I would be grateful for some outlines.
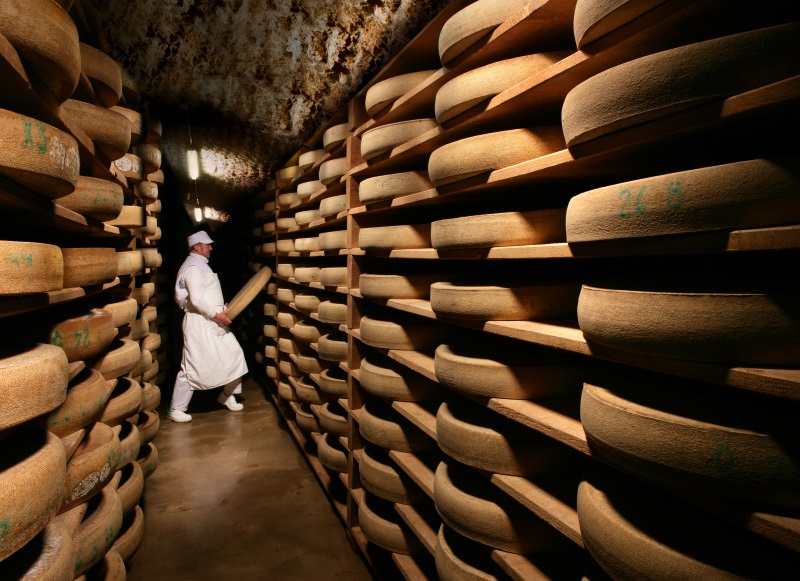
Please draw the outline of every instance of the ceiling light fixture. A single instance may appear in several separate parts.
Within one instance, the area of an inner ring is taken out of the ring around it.
[[[195,149],[188,149],[187,152],[187,157],[188,169],[189,175],[192,180],[197,180],[199,176],[199,160],[198,151]]]
[[[201,209],[202,208],[196,207],[194,209],[194,213],[195,221],[199,223],[202,219],[203,217],[203,213]]]

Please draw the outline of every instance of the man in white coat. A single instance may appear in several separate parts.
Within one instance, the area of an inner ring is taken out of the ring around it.
[[[185,312],[182,325],[184,337],[184,346],[180,371],[176,378],[168,418],[177,422],[188,422],[193,418],[186,412],[194,390],[204,390],[223,386],[218,402],[232,411],[239,411],[244,408],[233,395],[241,393],[241,378],[248,370],[242,349],[229,327],[231,321],[228,317],[218,277],[208,265],[213,241],[205,231],[199,231],[186,238],[191,252],[178,271],[175,292],[175,301]]]

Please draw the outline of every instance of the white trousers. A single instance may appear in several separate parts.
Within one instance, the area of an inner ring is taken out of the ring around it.
[[[173,391],[170,408],[176,410],[186,412],[193,394],[193,392],[186,377],[185,371],[181,368],[177,375]],[[223,391],[226,396],[236,394],[240,394],[242,390],[242,378],[241,377],[231,381],[223,386]]]

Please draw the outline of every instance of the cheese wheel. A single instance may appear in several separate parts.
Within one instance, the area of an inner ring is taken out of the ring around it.
[[[364,297],[378,300],[399,299],[425,299],[430,295],[430,285],[437,281],[441,281],[444,277],[438,274],[432,275],[401,275],[361,274],[359,280],[359,290]]]
[[[782,578],[797,556],[788,557],[765,540],[737,529],[652,487],[632,480],[623,474],[594,468],[578,486],[577,508],[582,538],[589,553],[607,573],[617,579],[651,579],[657,581],[672,579],[698,579],[729,580]]]
[[[313,166],[318,161],[324,157],[326,153],[324,149],[317,149],[308,151],[300,155],[298,159],[299,170],[304,172]]]
[[[121,476],[116,491],[122,507],[123,515],[128,514],[141,500],[144,489],[144,475],[141,467],[138,462],[133,462],[129,463],[118,471]]]
[[[59,103],[63,102],[71,96],[78,84],[81,71],[82,52],[77,29],[73,21],[64,8],[48,0],[7,0],[0,7],[0,31]]]
[[[294,228],[297,228],[298,224],[295,217],[287,217],[277,218],[276,223],[276,228],[279,230],[286,230]]]
[[[64,351],[56,346],[43,344],[9,346],[4,348],[0,357],[0,400],[4,402],[0,409],[0,431],[10,428],[47,413],[63,404],[66,398],[69,379],[69,365]]]
[[[158,333],[150,332],[146,337],[142,339],[141,344],[141,348],[150,351],[151,353],[157,351],[161,346],[162,341],[161,337]]]
[[[359,382],[363,389],[374,396],[391,401],[425,401],[439,398],[441,393],[437,384],[417,374],[391,364],[386,360],[370,353],[369,360],[365,356],[361,362]]]
[[[149,114],[146,121],[147,134],[145,140],[148,143],[152,143],[160,141],[163,133],[163,125],[160,119],[156,118],[151,114]]]
[[[108,387],[102,374],[95,370],[86,368],[77,375],[74,379],[70,380],[66,397],[60,405],[49,413],[46,418],[46,428],[61,439],[87,426],[96,419],[105,406],[108,396]]]
[[[136,275],[141,273],[144,269],[144,258],[141,250],[133,250],[131,251],[119,251],[116,253],[117,265],[117,276],[130,275]]]
[[[280,381],[278,385],[277,391],[280,398],[287,401],[299,401],[295,390],[293,386],[286,382]],[[277,372],[275,377],[277,379]]]
[[[144,168],[145,174],[150,174],[159,170],[162,162],[162,156],[161,151],[158,145],[153,143],[146,143],[137,146],[135,149],[136,154],[141,158]]]
[[[398,99],[436,72],[435,70],[423,70],[396,76],[376,83],[369,88],[365,95],[365,106],[367,113],[370,117],[375,117],[393,104]]]
[[[275,325],[267,324],[263,326],[262,331],[263,336],[273,338],[278,338],[278,327]]]
[[[290,206],[290,205],[298,203],[300,200],[299,196],[294,192],[279,194],[277,200],[279,206],[283,208]]]
[[[280,168],[276,173],[277,178],[285,183],[289,183],[302,173],[298,165]]]
[[[797,223],[800,218],[795,193],[800,185],[800,160],[796,156],[775,160],[752,160],[651,177],[588,191],[571,198],[566,217],[567,241],[571,244],[618,241],[629,246],[632,239],[733,229],[752,228]]]
[[[301,352],[303,348],[302,344],[289,337],[280,337],[278,340],[278,348],[280,352],[286,353],[293,354]]]
[[[141,113],[130,108],[118,106],[112,106],[111,110],[125,117],[128,121],[131,137],[131,145],[135,145],[141,143],[144,137],[146,131],[144,125],[144,120]],[[149,182],[163,183],[163,173],[156,172],[160,174],[153,179],[148,175]]]
[[[301,267],[299,266],[295,268],[295,279],[299,282],[315,282],[319,281],[320,271],[320,267]]]
[[[292,289],[288,288],[279,288],[276,292],[276,297],[279,301],[283,302],[288,303],[294,302],[295,298],[295,293]]]
[[[56,246],[45,244],[29,242],[19,242],[0,240],[0,295],[11,295],[44,292],[63,289],[63,261],[61,250]]]
[[[632,60],[602,72],[578,85],[567,94],[562,110],[562,127],[569,148],[582,143],[693,107],[741,93],[797,75],[800,71],[797,59],[786,58],[786,54],[797,54],[800,49],[800,24],[795,23],[755,30],[687,45]]]
[[[334,230],[336,231],[324,232],[319,235],[319,246],[321,250],[330,250],[347,249],[347,230]]]
[[[358,506],[358,520],[361,531],[370,542],[391,552],[406,555],[426,553],[426,549],[415,534],[405,523],[402,518],[394,509],[393,504],[366,492]]]
[[[67,529],[59,523],[51,521],[41,532],[25,545],[0,563],[0,578],[22,581],[34,581],[39,580],[46,581],[72,578],[73,565],[72,558],[72,538]]]
[[[127,515],[123,517],[120,533],[108,554],[118,553],[121,561],[124,562],[132,558],[141,544],[144,537],[145,530],[144,521],[144,514],[140,506],[136,506],[134,510]]]
[[[362,228],[359,233],[359,248],[366,250],[380,250],[426,248],[431,247],[431,224],[412,224],[408,225],[385,226]]]
[[[144,167],[140,157],[131,153],[126,153],[124,156],[114,161],[112,165],[116,169],[116,173],[126,178],[130,183],[135,184],[140,182],[145,179]]]
[[[519,554],[553,553],[561,549],[566,540],[549,525],[527,510],[505,493],[481,478],[476,478],[473,470],[450,462],[441,462],[435,472],[434,489],[436,508],[445,524],[464,536],[489,547]]]
[[[109,180],[79,176],[77,182],[75,190],[70,194],[57,199],[56,204],[93,219],[101,221],[113,220],[118,217],[123,208],[124,194],[120,185]]]
[[[115,280],[117,269],[117,254],[114,248],[61,248],[64,271],[64,288],[80,287],[97,285]]]
[[[141,384],[132,378],[120,377],[109,398],[98,420],[103,423],[112,427],[119,425],[129,417],[137,413],[141,406],[143,394]]]
[[[264,356],[273,359],[278,359],[279,355],[277,345],[269,344],[264,347]]]
[[[318,415],[321,426],[325,432],[341,437],[347,437],[348,433],[348,419],[347,414],[340,404],[333,402],[325,402],[318,410]]]
[[[261,245],[261,250],[263,254],[271,254],[275,252],[277,248],[277,246],[275,242],[268,242]]]
[[[575,13],[573,21],[573,27],[576,44],[579,49],[623,26],[655,7],[662,4],[665,0],[577,0],[575,7]]]
[[[307,353],[302,353],[297,355],[297,367],[300,372],[307,374],[318,374],[325,370],[330,364],[329,362],[324,362],[320,361],[315,352],[311,351]]]
[[[437,440],[440,448],[450,457],[464,464],[492,473],[519,476],[552,475],[578,473],[583,469],[583,460],[568,448],[552,439],[467,399],[443,402],[437,411],[436,424]]]
[[[50,199],[55,199],[72,193],[75,189],[79,175],[80,162],[77,143],[73,137],[65,132],[35,119],[13,112],[0,109],[0,173]]]
[[[330,127],[323,134],[323,147],[326,152],[331,152],[344,142],[345,140],[351,133],[348,122]]]
[[[232,320],[238,316],[252,301],[265,286],[272,275],[272,270],[266,266],[262,266],[226,305],[226,312],[228,317]]]
[[[319,296],[308,294],[297,294],[295,297],[293,294],[293,299],[296,307],[299,311],[307,315],[317,312],[320,302]]]
[[[145,478],[149,477],[155,470],[158,464],[158,451],[155,445],[151,442],[146,445],[141,447],[137,461],[142,468]]]
[[[101,422],[96,422],[77,448],[67,464],[64,498],[59,512],[64,512],[86,501],[102,490],[114,475],[121,453],[121,443],[113,429]]]
[[[436,119],[440,123],[444,123],[488,100],[529,78],[540,73],[555,63],[573,54],[569,51],[532,54],[496,62],[462,73],[444,84],[436,93],[435,106]]]
[[[120,66],[114,59],[97,49],[85,43],[80,43],[81,70],[91,81],[97,97],[105,107],[115,106],[119,101],[122,95],[122,71]]]
[[[608,461],[661,487],[698,495],[793,508],[800,506],[800,464],[790,451],[798,446],[793,427],[793,419],[778,409],[763,408],[755,411],[749,401],[727,398],[724,408],[719,406],[719,398],[697,389],[687,389],[683,381],[648,381],[645,392],[637,380],[615,380],[611,388],[585,383],[581,402],[581,419],[591,448]]]
[[[122,519],[122,511],[121,504],[115,492],[110,486],[106,486],[96,498],[89,501],[89,507],[87,511],[81,506],[71,509],[77,512],[85,510],[84,517],[73,534],[73,548],[74,574],[76,578],[83,574],[103,558],[111,547],[120,530]],[[67,520],[71,515],[67,512],[63,518]]]
[[[81,312],[75,316],[55,315],[55,322],[49,326],[49,343],[63,349],[69,362],[87,359],[98,355],[106,351],[116,335],[116,329],[113,324],[113,318],[109,312],[99,309],[93,309],[88,312]]]
[[[142,447],[154,439],[158,432],[160,425],[160,418],[157,412],[148,410],[131,417],[128,421],[135,424],[141,436]]]
[[[143,263],[146,268],[154,268],[158,267],[161,260],[161,256],[157,248],[142,248]],[[148,222],[150,219],[148,216]]]
[[[278,252],[295,252],[294,239],[279,239],[276,244],[276,248]]]
[[[309,197],[313,194],[317,193],[325,189],[325,185],[321,181],[317,180],[313,180],[311,181],[305,182],[298,184],[296,193],[301,200],[303,200]]]
[[[136,368],[138,364],[140,356],[140,347],[138,343],[129,339],[122,339],[120,340],[115,340],[104,354],[94,361],[91,367],[100,372],[107,380],[115,378],[125,374]]]
[[[460,140],[441,146],[432,153],[428,162],[428,173],[432,182],[436,187],[455,182],[538,158],[565,148],[563,135],[560,126],[540,126],[542,127],[516,129],[484,134]]]
[[[111,220],[107,220],[106,223],[110,225],[122,228],[139,228],[146,225],[147,215],[144,207],[131,205],[124,205],[117,217]]]
[[[574,397],[580,391],[581,379],[575,364],[570,364],[566,358],[553,351],[517,343],[493,343],[486,341],[479,345],[467,344],[443,344],[436,348],[434,363],[436,378],[447,388],[467,396],[490,397],[509,399],[550,399]]]
[[[562,208],[524,212],[508,212],[470,216],[434,221],[431,225],[431,243],[434,248],[485,248],[520,245],[534,245],[561,242],[566,240],[565,222],[566,210]]]
[[[320,250],[319,237],[303,237],[301,238],[296,238],[294,241],[295,246],[295,250],[299,252],[314,252]]]
[[[337,366],[321,370],[318,380],[318,384],[321,390],[337,398],[347,398],[347,373]]]
[[[321,433],[322,429],[320,426],[317,416],[313,412],[309,405],[301,402],[301,403],[291,406],[295,413],[295,420],[300,428],[307,432],[317,433]]]
[[[263,314],[267,316],[271,316],[273,317],[277,316],[278,308],[276,304],[270,303],[264,303],[263,308]],[[279,268],[282,265],[278,265]]]
[[[138,312],[138,304],[136,298],[125,298],[121,299],[116,299],[111,302],[103,304],[99,308],[108,311],[112,316],[113,325],[117,328],[130,323],[136,319]]]
[[[330,287],[346,286],[347,282],[347,267],[326,267],[320,269],[320,282],[323,286]]]
[[[341,195],[323,199],[320,203],[320,207],[319,209],[321,217],[325,217],[335,215],[347,210],[347,197],[346,193]]]
[[[145,219],[145,223],[139,230],[142,236],[151,236],[156,234],[158,226],[157,225],[157,218],[148,214]]]
[[[159,184],[164,184],[164,177],[163,170],[159,170],[147,175],[147,180]]]
[[[159,387],[151,383],[144,383],[142,386],[142,403],[138,411],[140,412],[147,411],[153,411],[157,409],[161,400],[161,392]]]
[[[0,460],[4,469],[0,473],[0,513],[5,523],[3,539],[0,543],[0,559],[6,559],[42,531],[60,507],[64,489],[66,462],[64,448],[59,438],[44,430],[26,424],[10,432],[5,436],[0,452]]]
[[[110,109],[92,104],[70,99],[63,103],[62,108],[78,126],[94,143],[97,148],[112,161],[121,158],[130,148],[131,134],[128,120],[118,113]]]
[[[334,332],[336,333],[321,335],[318,341],[319,358],[329,361],[347,361],[348,347],[347,336],[342,333]]]
[[[263,224],[261,228],[262,233],[266,235],[268,234],[272,234],[277,229],[277,225],[275,221],[271,221]]]
[[[430,296],[431,308],[437,315],[462,319],[487,320],[536,320],[558,318],[574,318],[580,289],[577,284],[541,284],[534,286],[479,286],[463,285],[447,282],[436,282],[431,285]]]
[[[388,404],[380,400],[370,398],[361,409],[359,420],[359,430],[362,437],[366,440],[383,448],[403,452],[415,452],[432,448],[434,444],[433,440],[403,417]]]
[[[405,195],[429,190],[433,188],[426,171],[412,171],[400,173],[389,174],[367,178],[359,184],[359,200],[363,203],[367,203],[389,199]]]
[[[278,372],[278,368],[272,365],[266,365],[265,368],[265,373],[268,377],[272,379],[277,380],[279,376]],[[280,386],[278,390],[280,394]]]
[[[361,483],[367,491],[385,500],[392,502],[406,504],[415,504],[429,499],[412,480],[403,471],[398,469],[385,450],[371,444],[364,445],[358,465]]]
[[[428,132],[440,127],[434,118],[424,118],[397,122],[376,127],[365,131],[361,137],[361,155],[366,160],[370,160]]]
[[[318,316],[320,321],[335,324],[346,324],[347,320],[347,306],[345,302],[340,302],[328,300],[319,303]]]
[[[329,160],[321,164],[319,170],[319,181],[324,185],[330,184],[340,179],[346,173],[347,169],[346,165],[348,160],[344,157]]]
[[[306,225],[320,218],[320,213],[319,209],[312,209],[314,210],[309,210],[297,212],[295,215],[296,225]]]
[[[319,339],[321,335],[320,329],[315,325],[307,323],[299,320],[292,328],[292,332],[295,338],[306,343],[316,343]]]
[[[276,319],[278,326],[286,328],[291,328],[301,319],[293,313],[288,311],[286,312],[279,312]]]
[[[587,340],[605,346],[641,354],[698,361],[714,361],[742,365],[795,366],[800,364],[800,329],[796,323],[800,318],[798,296],[792,293],[780,294],[677,292],[663,292],[611,289],[583,286],[578,303],[578,322]]]
[[[497,581],[505,578],[505,574],[491,559],[482,546],[460,535],[445,525],[441,525],[438,532],[434,553],[437,574],[441,581]]]
[[[449,18],[445,23],[440,33],[438,43],[438,51],[442,65],[446,66],[471,46],[506,20],[522,10],[526,5],[525,0],[479,0],[470,4]]]
[[[379,320],[364,316],[360,322],[361,339],[365,343],[374,347],[388,349],[411,350],[420,350],[433,349],[446,339],[446,329],[437,322],[404,320],[400,323],[392,321]]]
[[[334,471],[342,473],[347,473],[348,469],[348,456],[347,451],[337,438],[329,434],[324,434],[317,442],[318,459],[322,465]]]

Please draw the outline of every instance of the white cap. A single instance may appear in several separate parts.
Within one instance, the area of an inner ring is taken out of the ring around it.
[[[199,243],[212,244],[214,241],[210,237],[205,231],[198,231],[187,238],[189,248],[193,247],[194,245]]]

